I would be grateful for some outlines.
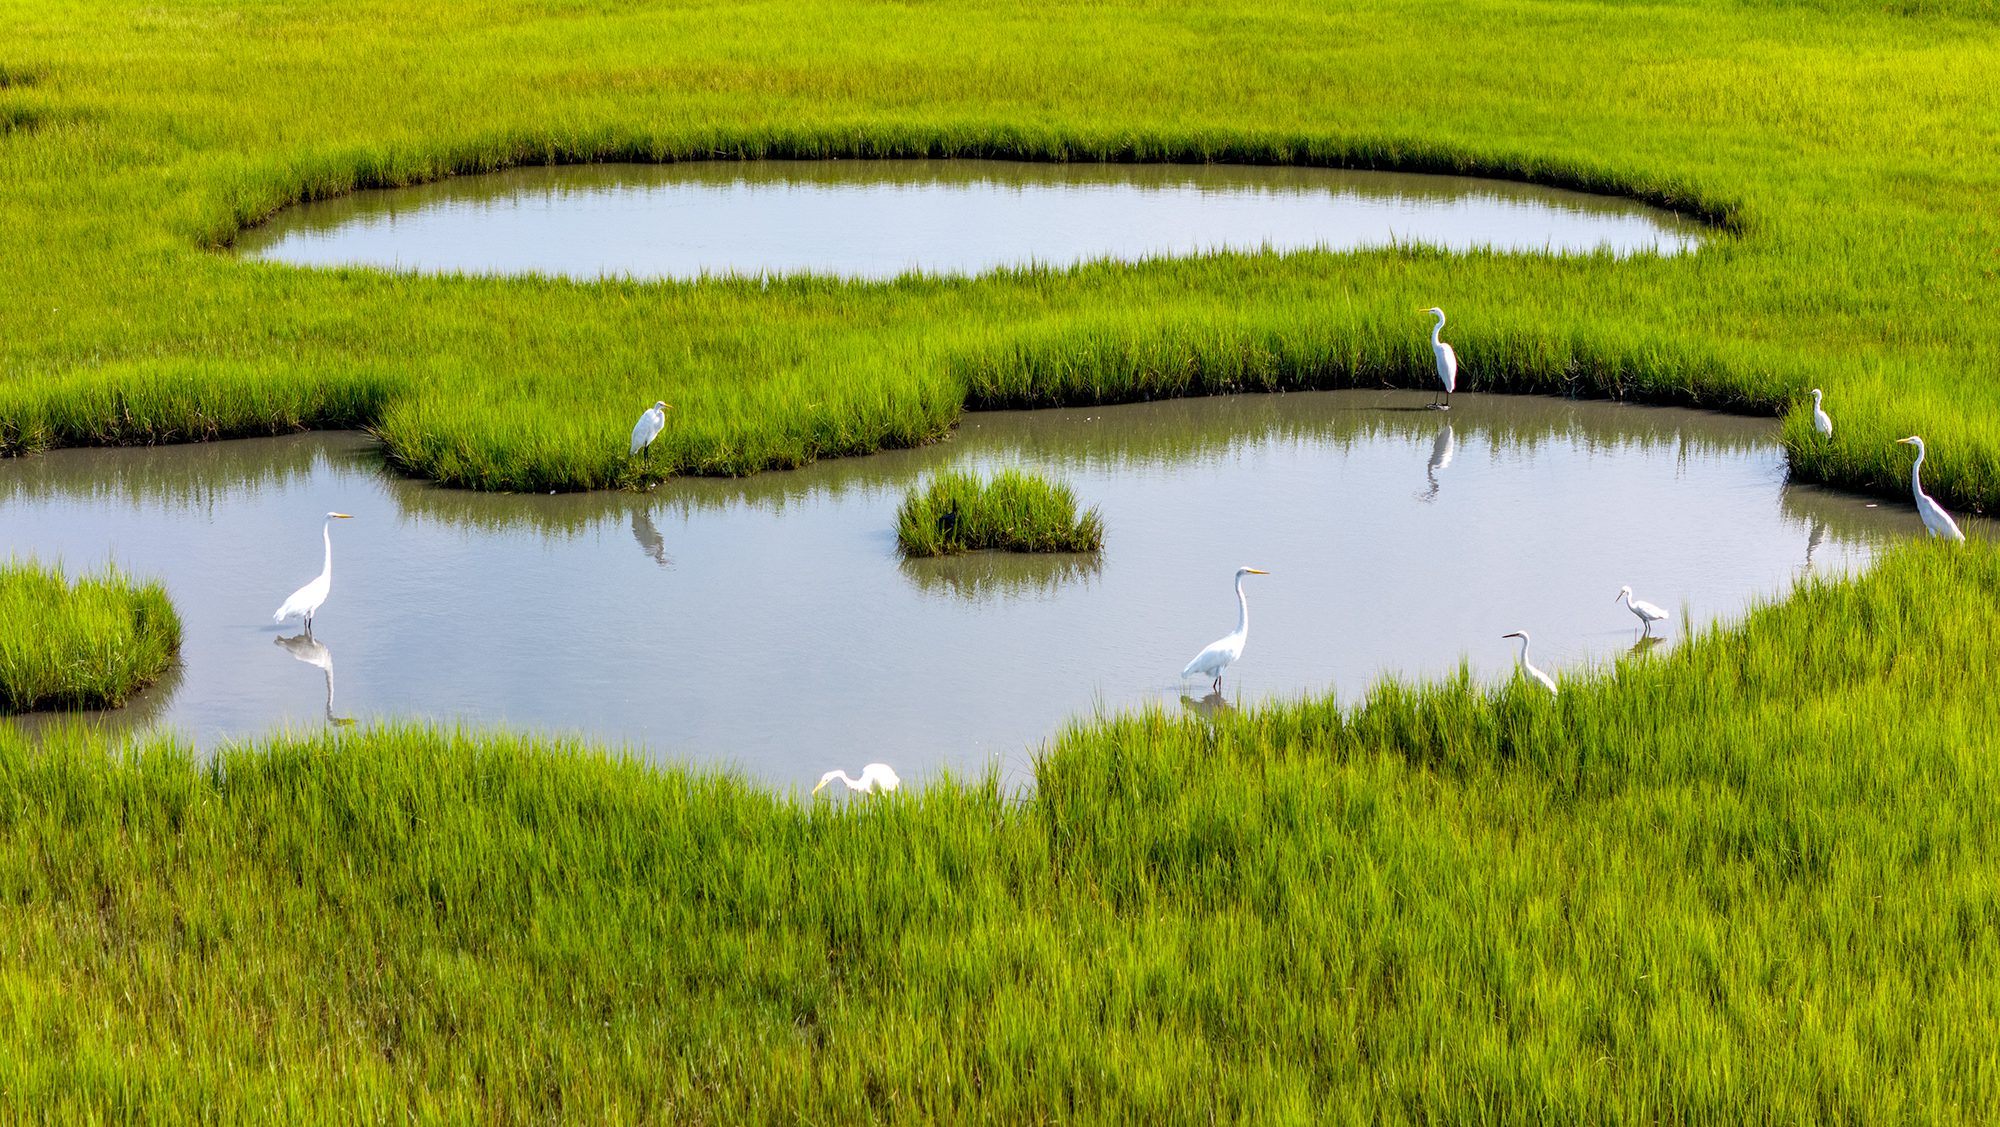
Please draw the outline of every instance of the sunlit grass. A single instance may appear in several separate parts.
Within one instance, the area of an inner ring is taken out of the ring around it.
[[[1038,474],[1020,470],[1004,470],[985,479],[966,471],[940,471],[909,492],[897,513],[898,546],[907,557],[930,557],[984,549],[1024,552],[1083,552],[1099,550],[1103,542],[1103,521],[1096,507],[1079,513],[1073,490],[1066,483],[1052,482]]]
[[[0,564],[0,715],[50,709],[91,709],[117,706],[162,675],[177,656],[182,624],[159,583],[135,583],[110,568],[102,575],[66,579],[61,569],[13,559]]]

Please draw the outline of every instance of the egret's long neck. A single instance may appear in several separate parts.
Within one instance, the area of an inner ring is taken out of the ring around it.
[[[325,554],[322,575],[322,579],[330,579],[332,556],[330,538],[330,518],[323,526],[323,539],[325,546]]]
[[[1431,335],[1434,348],[1441,343],[1440,338],[1441,330],[1445,322],[1445,318],[1443,314],[1439,314]]]
[[[1239,623],[1235,633],[1240,636],[1247,636],[1248,618],[1247,599],[1243,585],[1245,576],[1239,575],[1236,580],[1235,587],[1239,602]]]
[[[1920,443],[1917,447],[1918,453],[1912,467],[1912,487],[1914,492],[1921,493],[1920,470],[1926,455],[1925,449]]]
[[[1521,642],[1520,662],[1524,666],[1529,665],[1529,652],[1530,640],[1527,636],[1523,636]]]

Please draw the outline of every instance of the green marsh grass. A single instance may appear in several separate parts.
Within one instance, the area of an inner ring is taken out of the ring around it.
[[[940,471],[907,494],[897,514],[898,546],[907,557],[928,557],[989,549],[1017,552],[1089,553],[1103,547],[1102,517],[1095,507],[1079,513],[1073,490],[1065,483],[1053,482],[1031,471],[1009,469],[983,479],[970,471]]]
[[[0,715],[52,709],[95,709],[122,706],[133,694],[161,677],[174,662],[180,644],[181,622],[159,583],[136,583],[111,568],[102,575],[66,579],[60,568],[12,559],[0,565]]]
[[[162,736],[122,745],[75,731],[28,745],[0,727],[0,928],[12,1020],[0,1025],[7,1105],[58,1117],[329,1118],[390,1106],[418,1118],[890,1121],[1327,1121],[1980,1122],[2000,1112],[1991,1046],[2000,1038],[2000,828],[1989,687],[2000,669],[1990,631],[1957,607],[2000,583],[2000,550],[1909,544],[1855,583],[1821,583],[1666,655],[1567,677],[1559,701],[1527,686],[1383,685],[1353,711],[1319,699],[1190,718],[1159,711],[1074,724],[1038,757],[1033,793],[1008,797],[993,780],[949,780],[838,806],[775,795],[727,776],[655,769],[574,743],[403,726],[267,738],[204,758]]]

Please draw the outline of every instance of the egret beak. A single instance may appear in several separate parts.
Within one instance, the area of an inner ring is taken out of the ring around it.
[[[329,515],[338,519],[353,519],[352,514],[338,513],[333,513]]]
[[[1271,573],[1262,569],[1250,568],[1245,569],[1248,573],[1269,575]]]
[[[812,794],[815,795],[828,784],[826,780],[821,780],[813,789]]]
[[[1916,440],[1916,436],[1911,436],[1895,440],[1897,444],[1913,444]]]

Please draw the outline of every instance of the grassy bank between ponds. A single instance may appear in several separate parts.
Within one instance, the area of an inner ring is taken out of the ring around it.
[[[940,471],[906,495],[897,515],[898,546],[908,557],[931,557],[987,549],[1017,552],[1069,553],[1098,551],[1103,545],[1103,522],[1096,507],[1079,513],[1073,490],[1065,483],[1053,482],[1033,472],[1006,469],[985,480],[974,472]]]
[[[499,490],[635,487],[662,473],[735,474],[937,439],[967,406],[1099,402],[1251,389],[1429,384],[1423,306],[1443,305],[1471,389],[1594,394],[1776,413],[1821,385],[1840,429],[1798,466],[1802,477],[1891,492],[1904,471],[1892,438],[1924,433],[1933,491],[1961,509],[2000,505],[2000,388],[2000,348],[1974,311],[1995,283],[1996,228],[1977,156],[1992,149],[1986,62],[2000,43],[1989,5],[1944,3],[1909,12],[1845,3],[1805,6],[1667,5],[1641,21],[1617,5],[1325,6],[1266,0],[1214,12],[1127,5],[1014,9],[963,3],[910,11],[817,0],[787,11],[636,4],[582,18],[525,4],[194,5],[56,3],[13,5],[0,28],[0,120],[24,124],[0,135],[0,287],[21,297],[0,307],[0,450],[195,439],[312,426],[370,426],[404,469],[454,485]],[[522,164],[826,156],[1284,163],[1482,174],[1629,194],[1720,220],[1725,229],[1700,253],[1675,258],[1445,254],[1406,248],[1354,254],[1248,255],[874,284],[799,279],[671,284],[437,277],[240,262],[215,248],[289,202]],[[623,456],[632,418],[660,397],[678,406],[648,465]]]
[[[1916,544],[1852,585],[1821,585],[1667,655],[1568,679],[1559,702],[1530,687],[1382,686],[1356,711],[1308,700],[1198,718],[1155,712],[1076,724],[1042,754],[1034,793],[1014,802],[988,782],[946,782],[844,805],[775,796],[722,776],[654,770],[570,744],[404,727],[268,738],[204,759],[161,740],[120,748],[71,732],[28,746],[0,727],[0,931],[12,1020],[0,1025],[1,1102],[59,1117],[337,1118],[386,1105],[426,1117],[1036,1121],[1635,1120],[1670,1122],[1989,1121],[2000,1109],[1991,1048],[2000,1038],[2000,830],[1990,697],[2000,642],[1955,608],[2000,584],[2000,550]]]
[[[110,568],[102,575],[67,579],[60,568],[13,560],[0,562],[0,715],[57,709],[98,709],[123,705],[133,694],[158,679],[174,661],[181,641],[181,622],[161,584],[135,582]]]

